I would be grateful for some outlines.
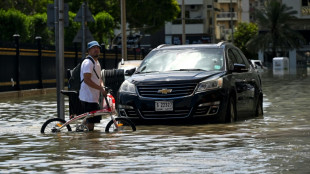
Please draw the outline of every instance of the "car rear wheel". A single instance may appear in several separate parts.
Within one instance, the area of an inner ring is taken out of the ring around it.
[[[258,117],[263,116],[263,102],[262,97],[259,97],[256,108],[255,116]]]

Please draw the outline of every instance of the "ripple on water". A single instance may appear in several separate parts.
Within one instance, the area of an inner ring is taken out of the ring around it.
[[[137,125],[137,132],[124,134],[120,133],[108,134],[104,132],[105,125],[110,118],[103,119],[101,124],[96,127],[96,131],[89,133],[74,132],[51,135],[46,135],[38,133],[42,125],[48,118],[56,117],[56,95],[44,95],[40,97],[30,97],[20,100],[0,101],[0,145],[0,163],[1,173],[87,173],[91,172],[98,173],[236,173],[307,173],[310,169],[310,132],[308,111],[309,79],[303,80],[285,80],[263,79],[264,103],[263,101],[264,117],[240,121],[232,124],[178,125]],[[68,112],[68,103],[66,99],[66,112]]]

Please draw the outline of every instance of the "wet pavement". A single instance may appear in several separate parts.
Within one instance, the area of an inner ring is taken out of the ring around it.
[[[0,100],[0,173],[88,173],[92,172],[99,173],[310,173],[310,115],[309,106],[310,92],[309,88],[310,82],[310,77],[305,76],[301,78],[287,77],[276,78],[265,75],[263,79],[264,103],[264,117],[246,120],[230,124],[171,125],[139,125],[135,133],[120,133],[108,134],[104,132],[104,127],[109,120],[108,116],[96,127],[96,131],[88,133],[79,132],[63,133],[52,135],[39,134],[41,125],[49,118],[56,117],[56,94],[50,94],[11,100]]]

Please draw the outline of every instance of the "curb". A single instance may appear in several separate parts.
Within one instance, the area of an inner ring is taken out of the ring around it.
[[[45,88],[43,89],[32,89],[28,90],[14,91],[4,92],[0,92],[0,98],[3,99],[10,99],[26,97],[36,95],[43,95],[49,93],[56,93],[56,88]]]

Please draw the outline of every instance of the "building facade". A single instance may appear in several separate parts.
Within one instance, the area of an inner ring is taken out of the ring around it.
[[[218,42],[224,40],[229,40],[233,39],[231,36],[234,31],[234,26],[236,26],[238,22],[250,22],[250,5],[249,0],[184,0],[185,12],[185,26],[186,42],[187,44],[204,43],[213,43]],[[183,28],[182,24],[181,13],[178,19],[172,22],[167,22],[165,26],[165,43],[170,44],[182,44],[182,38]],[[178,0],[178,4],[182,7],[182,0]]]
[[[165,26],[165,44],[182,44],[182,33],[184,32],[186,36],[186,44],[209,43],[216,43],[220,41],[234,41],[232,36],[235,30],[235,26],[240,22],[255,22],[255,18],[254,14],[256,9],[262,9],[267,0],[184,0],[185,12],[185,31],[183,31],[182,19],[180,14],[178,19],[172,22],[167,22]],[[292,27],[303,35],[306,40],[306,42],[303,47],[297,50],[291,50],[287,49],[282,56],[289,57],[291,70],[289,71],[293,74],[297,72],[297,66],[307,64],[310,60],[310,0],[279,0],[279,1],[297,11],[296,20],[292,21]],[[265,53],[259,51],[258,55],[260,60],[267,63],[271,63],[270,59],[267,59]],[[181,10],[183,0],[177,0]]]
[[[186,42],[187,44],[206,43],[210,43],[211,41],[211,37],[206,16],[207,16],[207,9],[208,9],[206,0],[184,0],[185,10],[185,20],[186,26],[185,24]],[[183,27],[182,23],[181,14],[177,17],[179,18],[172,22],[167,22],[165,26],[165,43],[168,44],[182,44],[182,39]],[[179,4],[181,9],[182,4],[182,0],[178,0],[178,4]]]
[[[292,27],[294,30],[299,32],[305,38],[305,42],[303,44],[301,48],[291,50],[287,49],[282,51],[282,53],[278,56],[282,56],[289,57],[290,69],[290,74],[306,74],[310,75],[310,72],[297,72],[300,71],[307,70],[307,65],[309,65],[310,59],[310,0],[279,0],[288,7],[292,7],[292,10],[298,11],[297,12],[296,16],[295,14],[296,19],[293,20],[295,21],[291,21]],[[267,63],[272,63],[265,57],[267,56],[263,52],[259,52],[259,59]],[[259,0],[261,1],[260,5],[263,5],[264,1],[265,0]]]

